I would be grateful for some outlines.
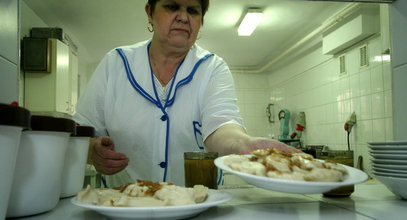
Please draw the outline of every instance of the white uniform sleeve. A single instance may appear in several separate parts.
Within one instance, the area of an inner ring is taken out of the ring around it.
[[[106,56],[101,62],[96,69],[89,82],[84,92],[80,97],[76,106],[76,112],[74,116],[74,120],[79,124],[84,125],[93,126],[95,129],[96,136],[104,136],[108,135],[106,131],[105,120],[105,110],[106,96],[108,73],[108,62]]]
[[[202,129],[203,141],[218,128],[226,124],[236,124],[241,125],[244,129],[243,121],[239,113],[238,107],[236,103],[237,99],[235,93],[234,83],[232,75],[226,63],[218,57],[215,57],[216,61],[216,66],[212,69],[210,81],[205,89],[203,102],[204,104],[202,112]]]

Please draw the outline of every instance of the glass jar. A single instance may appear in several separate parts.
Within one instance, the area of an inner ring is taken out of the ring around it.
[[[184,155],[185,180],[185,187],[192,187],[195,185],[203,185],[209,188],[213,189],[217,189],[218,170],[213,161],[218,157],[218,152],[208,152],[199,151],[195,152],[185,152]]]

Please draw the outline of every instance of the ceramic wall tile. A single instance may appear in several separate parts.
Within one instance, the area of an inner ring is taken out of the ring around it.
[[[392,104],[392,91],[390,90],[386,90],[384,93],[384,117],[392,117],[393,113],[391,112],[393,111]]]
[[[393,119],[391,118],[385,118],[385,140],[388,141],[394,140],[393,129]]]
[[[347,72],[350,76],[351,75],[359,73],[359,54],[357,50],[352,50],[346,54],[347,68]]]
[[[378,119],[376,120],[372,120],[372,139],[369,141],[376,141],[378,142],[382,141],[386,141],[386,133],[385,128],[386,130],[385,123],[385,119]]]
[[[350,79],[348,75],[347,75],[343,77],[342,77],[339,82],[340,83],[339,87],[341,95],[341,100],[345,100],[350,98],[351,97],[350,86]]]
[[[340,93],[339,80],[337,80],[333,81],[330,85],[331,85],[333,102],[337,102],[337,101],[341,100]]]
[[[347,119],[348,119],[352,112],[351,109],[351,100],[347,99],[349,100],[344,100],[339,102],[340,104],[340,116],[339,121],[343,121],[341,122],[345,123]]]
[[[360,95],[360,87],[359,74],[352,74],[354,75],[350,75],[349,86],[350,84],[350,97],[352,98],[359,97]]]
[[[331,103],[329,104],[324,105],[324,111],[326,116],[326,120],[325,123],[330,123],[334,122],[334,115],[333,110],[334,112],[333,108],[334,104]]]
[[[366,95],[371,93],[371,84],[370,69],[366,69],[368,68],[364,69],[360,72],[360,83],[359,81],[360,93],[362,95]]]
[[[351,99],[351,112],[355,112],[357,119],[357,120],[360,119],[361,109],[361,97],[359,97]]]
[[[382,92],[378,92],[380,93],[376,93],[372,94],[372,107],[371,105],[372,113],[372,119],[380,119],[384,118],[385,114],[385,106],[384,93]]]
[[[356,130],[356,139],[357,140],[356,143],[359,144],[366,144],[366,143],[371,141],[372,139],[372,120],[359,120],[355,128]]]
[[[338,122],[340,121],[341,111],[339,102],[334,102],[336,103],[332,103],[332,121],[333,123]]]
[[[371,68],[371,87],[372,93],[379,92],[383,91],[384,89],[384,82],[382,66],[376,66]]]
[[[371,95],[366,95],[368,96],[361,96],[360,99],[360,112],[359,117],[361,120],[365,120],[373,118],[372,117],[372,102]]]
[[[392,87],[392,81],[391,68],[390,63],[384,63],[382,68],[383,74],[383,86],[384,90],[390,90]]]

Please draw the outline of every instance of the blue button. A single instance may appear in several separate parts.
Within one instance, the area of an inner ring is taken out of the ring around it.
[[[167,166],[166,162],[162,162],[158,165],[162,168],[166,168]]]
[[[163,117],[162,115],[160,119],[163,121],[166,121],[167,119],[167,115],[163,115]]]

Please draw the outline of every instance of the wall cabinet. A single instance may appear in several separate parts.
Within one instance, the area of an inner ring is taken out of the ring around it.
[[[25,72],[25,107],[35,113],[50,115],[57,113],[73,114],[76,101],[77,100],[72,97],[77,96],[77,86],[73,86],[76,84],[78,71],[77,72],[78,64],[77,57],[69,51],[69,46],[56,39],[49,39],[51,44],[51,72],[47,73]]]

